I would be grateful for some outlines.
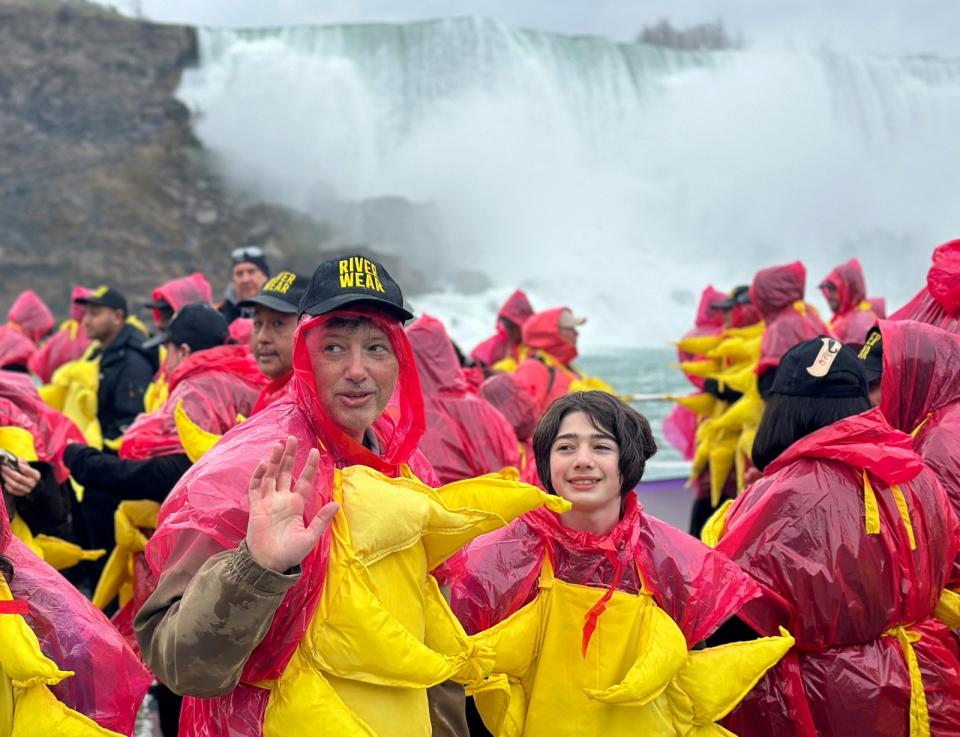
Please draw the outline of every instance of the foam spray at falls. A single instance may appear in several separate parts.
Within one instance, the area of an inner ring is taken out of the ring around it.
[[[538,307],[564,303],[592,318],[583,335],[586,346],[661,344],[690,325],[697,293],[709,280],[722,289],[748,281],[757,267],[802,257],[808,267],[808,298],[823,307],[814,285],[834,265],[854,254],[865,264],[871,291],[898,305],[920,287],[933,245],[960,234],[956,173],[960,168],[960,60],[857,58],[831,53],[756,51],[690,54],[610,41],[512,30],[489,20],[459,19],[400,25],[365,25],[201,32],[201,65],[185,76],[179,93],[196,113],[196,131],[236,183],[264,197],[317,215],[330,203],[396,195],[424,205],[436,240],[410,255],[441,291],[458,269],[486,271],[497,288],[479,297],[436,294],[413,300],[451,322],[464,344],[491,327],[494,302],[516,286],[528,287]]]

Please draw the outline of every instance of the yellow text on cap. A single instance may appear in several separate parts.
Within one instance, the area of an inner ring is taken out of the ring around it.
[[[263,288],[263,292],[272,292],[282,294],[286,294],[290,288],[294,283],[296,279],[296,275],[287,271],[283,271],[278,274],[267,282]]]
[[[385,292],[380,280],[374,263],[362,257],[351,257],[351,258],[339,260],[339,277],[341,289],[350,288],[363,288],[380,292]]]

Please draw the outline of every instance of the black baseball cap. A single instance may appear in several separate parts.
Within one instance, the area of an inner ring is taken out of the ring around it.
[[[299,314],[322,315],[349,305],[369,305],[380,308],[401,321],[412,319],[414,315],[405,308],[401,290],[382,264],[363,256],[355,255],[332,259],[321,263],[314,272],[299,306]]]
[[[183,306],[173,317],[166,330],[143,343],[143,348],[151,348],[164,343],[186,344],[194,351],[200,351],[224,344],[229,334],[228,326],[223,315],[208,303],[202,302],[194,302]]]
[[[105,285],[101,285],[90,292],[88,296],[75,299],[74,302],[81,305],[91,305],[104,306],[114,309],[118,309],[126,313],[128,312],[127,300],[123,294],[114,288]]]
[[[863,362],[864,369],[868,382],[874,382],[881,379],[883,368],[883,346],[882,335],[878,326],[874,326],[867,334],[865,341],[858,354],[858,358]]]
[[[749,286],[741,285],[733,289],[727,299],[712,303],[711,307],[716,309],[727,310],[739,305],[750,304],[749,290]]]
[[[294,314],[298,313],[301,299],[307,290],[308,278],[288,271],[282,271],[267,281],[257,296],[240,302],[238,306],[242,308],[252,308],[257,304],[282,313]]]
[[[868,397],[868,382],[863,364],[853,349],[828,336],[820,336],[792,346],[781,358],[771,391],[776,394],[795,396],[840,398],[849,397]]]

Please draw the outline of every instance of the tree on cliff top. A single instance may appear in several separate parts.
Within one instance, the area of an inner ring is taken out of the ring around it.
[[[722,20],[694,25],[684,29],[676,28],[666,19],[661,19],[656,25],[644,26],[636,38],[637,42],[671,49],[688,51],[707,50],[705,51],[740,49],[744,48],[745,40],[742,34],[731,35],[726,29]]]

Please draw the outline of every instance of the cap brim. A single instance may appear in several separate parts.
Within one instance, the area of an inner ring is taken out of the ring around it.
[[[238,303],[238,307],[243,308],[252,308],[258,305],[266,307],[275,311],[290,314],[297,314],[299,309],[298,305],[293,305],[276,297],[269,295],[258,295],[255,297]]]
[[[169,341],[169,334],[165,332],[162,332],[142,343],[142,348],[149,349],[160,346],[162,344]]]
[[[338,309],[353,305],[359,306],[366,305],[371,305],[382,309],[402,321],[412,320],[414,315],[403,307],[399,307],[393,302],[373,296],[359,296],[355,294],[345,294],[333,297],[299,311],[299,314],[308,314],[312,316],[318,316],[326,314]]]
[[[737,303],[734,299],[727,299],[711,303],[710,306],[713,309],[728,310],[733,308]]]
[[[164,301],[152,301],[143,303],[143,309],[167,309],[173,311],[172,306],[168,302]]]

